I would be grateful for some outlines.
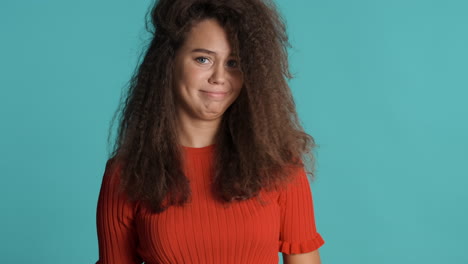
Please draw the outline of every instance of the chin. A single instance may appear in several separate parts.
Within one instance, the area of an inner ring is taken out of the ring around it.
[[[223,116],[224,112],[223,110],[223,112],[219,112],[213,113],[214,112],[206,113],[206,112],[201,115],[202,116],[204,120],[214,120],[218,119]]]

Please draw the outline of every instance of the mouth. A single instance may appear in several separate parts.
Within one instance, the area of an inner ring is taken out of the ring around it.
[[[214,98],[219,98],[217,99],[225,97],[228,93],[229,92],[217,92],[205,91],[201,90],[201,92],[202,92],[208,96]]]

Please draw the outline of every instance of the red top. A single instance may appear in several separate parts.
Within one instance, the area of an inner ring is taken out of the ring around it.
[[[172,206],[160,214],[153,214],[139,202],[129,203],[124,194],[118,193],[119,171],[111,161],[107,161],[97,205],[97,231],[99,246],[99,259],[95,264],[129,264],[146,262],[144,264],[185,263],[221,263],[225,264],[236,263],[251,264],[266,263],[278,263],[278,252],[293,254],[311,252],[322,246],[325,242],[316,230],[312,196],[308,179],[303,168],[297,171],[295,181],[282,191],[260,192],[263,201],[268,201],[268,205],[262,205],[255,199],[236,201],[226,208],[214,200],[209,188],[211,176],[212,156],[214,152],[214,145],[201,148],[184,147],[186,157],[185,172],[190,181],[193,200],[183,207]]]

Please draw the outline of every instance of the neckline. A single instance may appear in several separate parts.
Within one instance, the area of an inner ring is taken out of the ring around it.
[[[203,154],[210,153],[214,151],[216,143],[215,145],[215,143],[204,147],[202,147],[198,148],[181,145],[185,152],[189,154]]]

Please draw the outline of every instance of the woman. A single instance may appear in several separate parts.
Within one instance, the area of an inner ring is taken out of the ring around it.
[[[284,25],[272,2],[256,0],[160,0],[151,11],[154,36],[139,67],[132,80],[122,113],[116,147],[106,165],[97,208],[97,229],[99,244],[99,264],[147,263],[278,263],[278,252],[283,252],[284,263],[320,263],[318,249],[325,243],[315,227],[312,197],[306,172],[302,161],[304,157],[312,158],[313,138],[305,133],[299,123],[293,99],[286,78],[290,78],[286,49],[288,43]]]

